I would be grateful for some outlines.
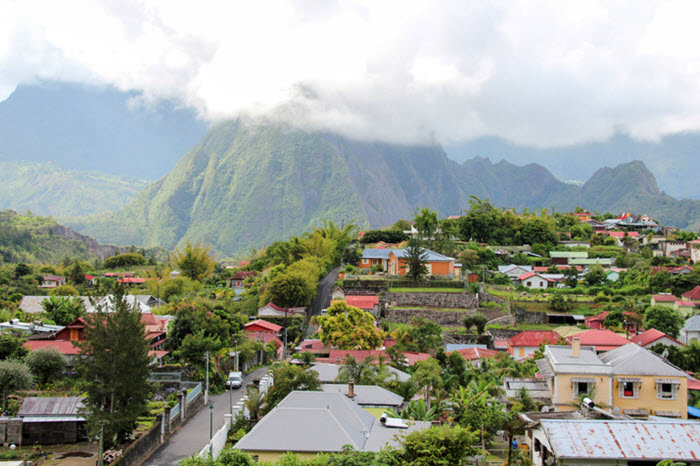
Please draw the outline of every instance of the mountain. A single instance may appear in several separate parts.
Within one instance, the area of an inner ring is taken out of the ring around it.
[[[208,124],[198,119],[192,110],[182,108],[171,102],[160,102],[156,104],[141,104],[140,95],[134,92],[122,92],[113,88],[58,82],[42,82],[35,85],[20,86],[4,101],[0,102],[0,158],[7,160],[57,163],[66,168],[85,171],[94,170],[141,179],[155,180],[167,173],[185,151],[189,150],[207,132]]]
[[[700,199],[700,186],[696,181],[700,176],[700,168],[697,163],[700,152],[700,132],[685,132],[668,135],[657,141],[643,141],[635,139],[623,133],[617,133],[602,141],[583,143],[561,147],[545,148],[514,144],[498,137],[483,137],[465,142],[448,144],[444,147],[448,156],[459,163],[477,156],[498,160],[505,159],[515,164],[536,163],[544,166],[560,179],[577,181],[582,183],[591,176],[600,167],[606,165],[617,165],[637,160],[641,161],[655,173],[662,189],[673,197]]]
[[[81,216],[103,213],[118,210],[134,198],[146,186],[148,182],[123,176],[118,176],[97,172],[85,172],[74,170],[65,170],[51,163],[17,162],[0,160],[0,209],[29,210],[36,214],[60,217]]]
[[[339,223],[353,222],[364,227],[377,227],[389,224],[400,218],[411,218],[416,208],[430,206],[442,217],[458,213],[467,206],[470,195],[488,199],[496,205],[521,209],[545,208],[571,211],[578,205],[594,210],[618,212],[628,210],[648,214],[667,224],[683,227],[700,223],[700,201],[677,201],[660,191],[653,176],[641,161],[599,170],[582,186],[562,183],[542,166],[531,164],[521,167],[502,161],[495,164],[485,158],[473,158],[460,165],[448,158],[440,146],[403,146],[351,140],[334,134],[305,132],[276,126],[248,126],[236,120],[215,125],[200,142],[180,160],[169,174],[145,188],[132,202],[116,213],[74,220],[69,225],[101,240],[119,244],[172,247],[179,245],[186,239],[211,245],[222,255],[231,255],[300,233],[326,219]]]
[[[97,259],[104,259],[115,254],[127,252],[130,248],[99,244],[95,239],[80,234],[57,223],[53,218],[30,215],[21,215],[11,210],[0,211],[0,263],[17,263],[56,264],[62,261],[65,257],[90,261]],[[162,250],[151,250],[148,254],[155,253],[159,258],[165,255]]]

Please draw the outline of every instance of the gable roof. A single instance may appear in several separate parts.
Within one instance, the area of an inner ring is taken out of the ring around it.
[[[690,331],[700,331],[700,314],[696,314],[686,320],[684,325],[681,330]]]
[[[396,407],[401,406],[404,400],[402,396],[396,394],[382,387],[375,385],[354,385],[354,392],[355,396],[352,400],[360,406],[392,406]],[[348,396],[348,384],[321,384],[321,391],[328,392],[337,392],[344,396]]]
[[[248,323],[243,326],[246,331],[251,327],[256,325],[274,333],[279,333],[283,327],[267,321],[260,319],[253,321]]]
[[[350,306],[356,307],[362,309],[373,309],[375,305],[379,303],[379,298],[375,294],[374,296],[368,295],[346,295],[345,302]]]
[[[682,294],[681,296],[688,299],[693,300],[700,300],[700,285],[687,292]]]
[[[537,347],[541,344],[550,345],[556,345],[561,337],[557,332],[551,331],[546,331],[526,330],[510,338],[508,341],[511,346],[518,347]]]
[[[520,269],[524,271],[524,272],[528,272],[533,271],[533,267],[529,265],[520,265],[513,264],[509,265],[499,265],[498,268],[498,272],[504,274],[516,269]]]
[[[653,298],[655,302],[675,302],[679,299],[673,295],[669,293],[663,293],[661,294],[657,294],[652,296],[652,300]]]
[[[658,340],[664,337],[668,338],[680,344],[676,339],[656,329],[652,328],[640,334],[633,336],[630,341],[642,347],[645,347]]]
[[[78,415],[79,409],[83,407],[83,400],[87,397],[26,397],[23,402],[17,414],[19,417],[30,416],[73,416]]]
[[[538,273],[532,272],[528,272],[524,274],[517,277],[520,280],[525,280],[534,276],[536,276],[550,282],[555,281],[545,276]]]
[[[500,353],[499,351],[491,350],[483,348],[475,347],[471,347],[447,352],[448,355],[454,352],[459,353],[465,361],[470,361],[497,357]]]
[[[688,378],[688,374],[662,359],[661,357],[650,351],[635,344],[630,344],[619,347],[615,349],[599,355],[600,360],[611,365],[612,374],[617,375],[640,375],[673,377]]]
[[[570,341],[574,338],[579,338],[581,346],[594,346],[597,351],[607,351],[631,343],[629,340],[621,336],[610,330],[604,329],[606,330],[589,330],[566,338]]]
[[[337,364],[317,362],[318,363],[313,364],[310,369],[317,372],[319,381],[323,383],[333,383],[337,377],[340,367],[342,367]],[[411,379],[411,375],[387,365],[388,370],[393,374],[389,378],[395,378],[400,382],[405,382]]]

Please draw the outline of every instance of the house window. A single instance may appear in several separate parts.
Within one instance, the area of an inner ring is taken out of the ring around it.
[[[519,355],[520,357],[524,357],[525,356],[525,352],[524,348],[519,348]]]
[[[574,382],[573,383],[573,387],[574,397],[577,397],[581,395],[590,393],[593,387],[593,383],[587,382],[580,382],[576,381]]]
[[[527,287],[531,287],[532,286],[532,282],[531,281],[527,281],[526,284]]]
[[[368,265],[369,263],[369,259],[362,259],[362,264],[364,265]]]
[[[678,398],[677,397],[678,384],[673,383],[657,382],[657,398],[660,399],[674,400]]]
[[[619,384],[619,398],[638,398],[639,394],[639,383],[626,381],[620,381]]]

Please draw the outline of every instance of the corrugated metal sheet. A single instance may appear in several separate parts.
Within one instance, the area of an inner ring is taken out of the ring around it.
[[[57,422],[81,422],[86,420],[82,417],[78,416],[32,416],[30,417],[23,418],[23,423],[34,423]]]
[[[78,414],[78,410],[83,406],[82,400],[86,397],[26,397],[18,413],[19,417],[32,416],[74,416]]]
[[[698,461],[700,457],[700,423],[694,422],[611,421],[597,420],[571,421],[541,420],[540,422],[552,447],[554,455],[559,458],[634,459],[644,459],[655,460],[670,459],[688,461]]]

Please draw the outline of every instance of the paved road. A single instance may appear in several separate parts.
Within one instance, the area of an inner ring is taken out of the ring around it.
[[[330,306],[330,299],[334,284],[335,284],[340,266],[334,268],[323,278],[319,284],[315,301],[311,310],[311,316],[320,315],[321,310]],[[315,331],[315,327],[309,324],[306,335],[308,337],[312,335]]]
[[[200,451],[209,441],[210,411],[205,405],[182,426],[147,460],[142,464],[152,466],[178,465],[179,461]],[[210,397],[210,402],[214,404],[213,415],[213,433],[217,432],[224,424],[225,420],[224,416],[230,412],[229,397],[229,390],[221,394]],[[245,387],[255,377],[263,377],[268,368],[260,368],[246,375],[241,389],[235,389],[231,391],[231,397],[234,405],[245,395]]]

